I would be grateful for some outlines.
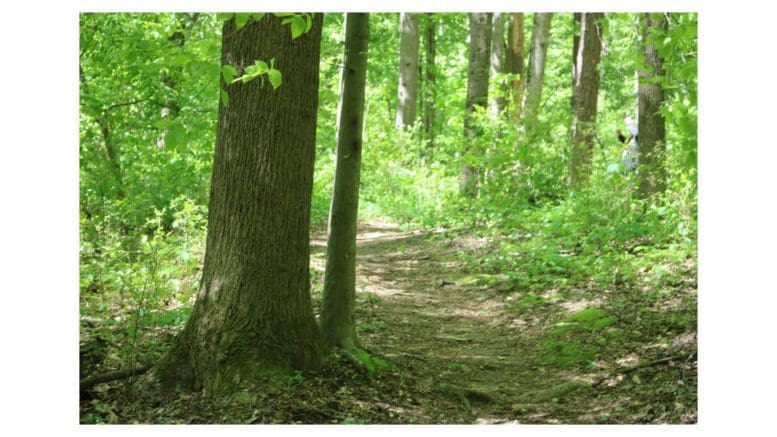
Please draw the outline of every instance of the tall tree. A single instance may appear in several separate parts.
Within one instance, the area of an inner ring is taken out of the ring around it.
[[[266,80],[226,85],[230,102],[219,106],[216,145],[211,188],[205,259],[198,297],[186,326],[155,372],[164,386],[228,392],[240,384],[271,375],[312,368],[320,364],[323,354],[323,343],[313,315],[309,277],[309,226],[316,129],[322,14],[314,14],[310,31],[293,40],[288,28],[276,17],[269,14],[238,29],[233,18],[223,25],[221,62],[242,71],[259,59],[273,59],[284,74],[284,83],[275,91]]]
[[[573,60],[572,127],[572,137],[567,182],[571,187],[586,182],[590,175],[594,144],[598,93],[599,89],[599,64],[602,46],[600,21],[603,17],[603,13],[575,13],[575,21],[579,22],[580,32],[575,38]]]
[[[520,75],[511,81],[513,108],[512,116],[515,121],[520,120],[522,112],[522,106],[523,92],[525,84],[524,61],[525,56],[524,51],[525,38],[524,33],[524,13],[511,13],[509,18],[508,35],[507,68],[510,74]]]
[[[638,91],[639,111],[639,136],[638,140],[639,164],[639,183],[638,194],[642,199],[665,190],[665,176],[663,161],[666,137],[665,119],[659,110],[664,101],[664,91],[659,79],[664,76],[663,61],[651,39],[651,33],[658,31],[665,34],[668,29],[668,23],[666,17],[663,13],[644,13],[641,17],[642,49],[644,60],[644,66],[639,71],[639,86]]]
[[[419,15],[412,13],[401,13],[400,22],[400,65],[399,72],[398,105],[396,117],[396,130],[402,130],[414,124],[416,119],[419,68],[419,46],[420,42],[419,25]]]
[[[437,99],[436,84],[436,43],[437,19],[434,13],[426,13],[426,19],[424,36],[425,54],[425,67],[423,107],[423,122],[425,137],[428,141],[427,146],[428,150],[433,150],[434,146],[435,132],[435,104]]]
[[[492,27],[492,13],[469,13],[470,27],[470,36],[467,91],[466,102],[466,113],[464,126],[467,142],[462,154],[462,162],[460,174],[460,193],[465,196],[476,197],[478,192],[478,168],[468,161],[469,155],[478,151],[471,148],[477,148],[476,142],[479,134],[474,118],[474,114],[478,107],[485,109],[488,101],[489,61],[490,43]]]
[[[535,130],[540,107],[544,73],[552,18],[552,13],[535,13],[533,19],[533,25],[530,55],[527,77],[526,95],[524,107],[524,115],[525,125],[528,131],[532,132]]]
[[[492,22],[491,53],[490,52],[491,66],[491,75],[495,77],[500,74],[506,72],[505,59],[505,50],[506,46],[505,35],[505,18],[507,14],[494,12]],[[501,81],[497,85],[497,91],[491,99],[490,106],[490,111],[493,118],[498,118],[504,111],[506,104],[505,96],[508,93]]]
[[[369,13],[347,13],[346,18],[346,29],[344,63],[340,97],[337,138],[337,157],[333,196],[330,210],[325,279],[320,323],[324,341],[329,346],[352,350],[358,345],[354,321],[355,299],[355,272],[357,219],[364,110],[368,42],[369,38]]]

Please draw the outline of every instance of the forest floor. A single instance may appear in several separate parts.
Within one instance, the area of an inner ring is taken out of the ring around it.
[[[498,243],[494,239],[440,231],[403,231],[392,223],[375,221],[360,225],[357,241],[357,331],[363,346],[376,360],[365,369],[338,355],[322,370],[309,374],[299,374],[278,385],[277,381],[262,392],[227,399],[212,399],[198,394],[161,396],[157,393],[139,393],[122,381],[105,385],[81,401],[81,423],[452,423],[469,424],[522,423],[695,423],[697,419],[696,300],[695,265],[687,265],[689,280],[678,284],[664,299],[647,298],[644,290],[628,288],[620,290],[548,290],[544,298],[534,298],[508,286],[503,276],[468,270],[461,254],[478,257]],[[326,249],[326,232],[313,235],[311,261],[315,312],[320,304]]]

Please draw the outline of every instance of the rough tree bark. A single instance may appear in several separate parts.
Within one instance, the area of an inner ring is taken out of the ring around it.
[[[362,129],[364,121],[364,107],[369,31],[369,13],[347,13],[346,18],[346,31],[343,76],[340,96],[336,170],[333,196],[330,211],[324,291],[320,322],[323,339],[328,346],[351,350],[358,346],[354,320],[355,302],[355,272],[357,219],[362,141]]]
[[[528,132],[535,132],[540,107],[544,73],[552,19],[553,13],[535,13],[533,19],[533,26],[529,64],[527,74],[526,99],[524,105],[524,122]]]
[[[508,71],[512,74],[519,74],[518,78],[511,81],[513,108],[512,117],[515,122],[521,119],[523,107],[523,92],[525,84],[524,61],[524,46],[525,42],[524,31],[524,13],[511,13],[508,28],[509,37],[508,41],[507,64]]]
[[[435,15],[432,13],[426,13],[425,40],[425,76],[423,106],[423,122],[425,137],[427,140],[427,148],[430,153],[434,148],[435,130],[435,105],[437,97],[436,88],[436,38],[437,24]]]
[[[401,13],[400,54],[399,82],[398,93],[398,105],[396,117],[396,129],[400,131],[414,124],[416,117],[419,68],[419,14],[407,13]]]
[[[573,63],[572,136],[567,182],[572,187],[586,182],[590,176],[594,145],[598,90],[599,90],[599,75],[598,66],[601,54],[601,32],[600,21],[603,17],[603,13],[583,13],[574,15],[580,24],[580,34],[575,38]]]
[[[668,25],[665,14],[660,13],[644,13],[641,18],[642,47],[644,58],[644,68],[640,69],[639,74],[638,100],[639,104],[639,118],[638,122],[639,136],[637,143],[639,155],[639,186],[637,192],[639,197],[646,198],[654,194],[662,192],[665,188],[665,172],[663,162],[665,151],[666,132],[664,117],[658,112],[664,100],[664,93],[663,88],[658,79],[664,75],[663,62],[656,49],[650,40],[650,31],[657,30],[666,32]]]
[[[324,347],[313,315],[309,277],[309,226],[316,130],[322,14],[314,14],[312,30],[294,40],[279,18],[269,15],[238,30],[233,19],[223,25],[221,63],[235,66],[239,73],[257,59],[275,59],[275,64],[284,74],[284,83],[276,90],[259,80],[228,85],[229,105],[220,104],[210,200],[206,249],[201,285],[191,316],[170,350],[153,372],[164,387],[227,392],[268,376],[288,374],[294,369],[305,370],[321,365]]]
[[[477,107],[486,108],[488,101],[489,59],[492,18],[492,13],[470,13],[470,42],[465,125],[465,133],[468,141],[462,151],[463,159],[460,175],[460,194],[469,197],[476,197],[478,192],[478,168],[467,162],[467,154],[475,151],[477,138],[479,134],[473,119],[473,115]]]

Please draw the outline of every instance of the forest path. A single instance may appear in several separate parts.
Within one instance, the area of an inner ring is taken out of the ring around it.
[[[392,362],[402,377],[413,382],[415,393],[406,393],[413,401],[394,407],[398,414],[424,421],[443,388],[459,398],[464,420],[480,423],[696,423],[696,296],[695,263],[687,263],[684,276],[665,297],[645,292],[645,288],[626,287],[616,290],[591,288],[566,290],[551,289],[532,293],[510,288],[504,276],[475,271],[484,255],[497,250],[498,240],[458,232],[405,230],[389,222],[373,221],[360,224],[357,239],[356,331],[365,349]],[[312,240],[311,265],[314,271],[315,302],[320,302],[326,255],[326,232],[317,232]],[[570,323],[570,315],[606,314],[605,327],[593,329],[582,318]],[[625,375],[616,370],[657,359],[664,364]],[[566,382],[571,381],[602,381],[596,389]],[[689,357],[672,361],[667,356]],[[486,394],[490,399],[479,398],[478,394]]]
[[[477,423],[502,423],[510,421],[512,403],[525,391],[547,388],[548,381],[562,381],[570,377],[562,372],[537,365],[537,337],[552,325],[548,318],[535,317],[528,320],[515,317],[508,309],[514,297],[501,291],[503,279],[494,275],[485,275],[463,271],[462,253],[480,258],[490,243],[487,239],[449,235],[444,232],[403,231],[392,223],[374,221],[360,224],[357,239],[357,331],[364,348],[388,359],[406,374],[425,382],[427,387],[443,384],[490,394],[500,402],[471,402],[470,407]],[[315,234],[312,245],[312,268],[318,272],[314,290],[321,291],[325,262],[326,232]],[[543,412],[535,412],[534,420],[542,421]]]

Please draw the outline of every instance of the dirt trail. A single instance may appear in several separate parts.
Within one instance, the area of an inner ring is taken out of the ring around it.
[[[448,384],[497,396],[502,402],[497,404],[485,402],[471,405],[485,423],[507,421],[505,408],[523,392],[539,388],[536,382],[538,375],[545,381],[564,378],[534,364],[528,355],[527,340],[543,328],[541,320],[526,321],[515,318],[504,310],[510,296],[498,291],[498,285],[480,284],[460,268],[465,264],[455,259],[460,252],[476,254],[488,243],[484,240],[447,238],[442,234],[402,231],[391,223],[374,222],[360,225],[357,241],[357,322],[360,338],[366,348],[385,357],[430,384]],[[313,267],[323,272],[325,253],[325,236],[320,236],[313,244]]]
[[[493,401],[473,402],[468,406],[476,423],[595,423],[610,420],[607,414],[615,408],[641,410],[644,414],[630,414],[627,422],[646,422],[652,417],[651,400],[639,401],[637,393],[604,394],[587,391],[565,395],[563,400],[549,399],[543,404],[521,406],[520,397],[528,392],[545,389],[574,378],[593,378],[596,368],[587,373],[577,368],[562,368],[550,365],[542,360],[541,339],[564,315],[601,302],[601,297],[574,299],[520,313],[514,312],[515,293],[505,293],[503,281],[493,275],[485,281],[475,272],[464,271],[462,256],[481,257],[491,243],[487,240],[463,236],[454,237],[441,232],[403,231],[396,225],[384,221],[360,224],[357,240],[357,331],[365,348],[390,360],[405,372],[430,385],[446,384],[491,395]],[[312,266],[323,277],[326,237],[324,232],[313,239]],[[314,289],[321,290],[321,284],[314,284]]]

